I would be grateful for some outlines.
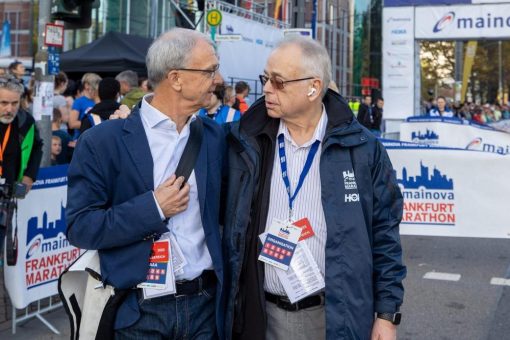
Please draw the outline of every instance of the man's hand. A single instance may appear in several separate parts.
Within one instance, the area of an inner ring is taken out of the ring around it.
[[[398,328],[389,321],[378,318],[376,318],[373,327],[372,331],[371,340],[396,340],[397,338],[396,334]]]
[[[180,177],[176,179],[176,175],[172,175],[171,177],[155,189],[154,194],[159,205],[165,217],[169,218],[187,209],[189,200],[190,185],[187,183],[181,188],[184,181],[184,177]]]
[[[123,104],[124,105],[120,105],[119,109],[118,109],[111,115],[110,115],[109,119],[125,119],[129,116],[130,112],[130,110],[128,106]]]
[[[33,184],[33,180],[29,177],[24,175],[21,182],[26,185],[26,195],[31,189]]]

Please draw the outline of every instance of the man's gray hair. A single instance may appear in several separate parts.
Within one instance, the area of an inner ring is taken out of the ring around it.
[[[136,72],[131,70],[127,70],[120,72],[115,78],[119,83],[121,82],[125,82],[132,88],[136,88],[138,85],[138,76]]]
[[[155,89],[167,76],[168,72],[172,70],[186,67],[189,58],[192,50],[200,39],[205,41],[214,47],[212,40],[205,34],[193,30],[180,28],[174,28],[162,34],[153,42],[148,51],[146,58],[146,62],[148,73],[148,79]]]
[[[5,89],[10,91],[20,93],[18,94],[23,95],[24,91],[24,87],[22,83],[15,77],[11,75],[6,74],[0,76],[0,89]]]
[[[320,43],[310,38],[300,36],[292,35],[286,37],[277,44],[275,49],[291,46],[298,46],[302,52],[302,65],[305,73],[302,76],[313,76],[321,79],[323,84],[322,93],[323,97],[326,93],[331,80],[331,60],[325,47]]]

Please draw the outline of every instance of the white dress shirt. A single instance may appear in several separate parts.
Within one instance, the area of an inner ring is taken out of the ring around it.
[[[316,140],[320,140],[320,145],[311,165],[309,172],[305,179],[301,188],[293,203],[293,219],[296,221],[306,217],[310,222],[315,235],[301,242],[305,242],[309,248],[323,276],[325,269],[325,249],[327,234],[327,228],[321,199],[320,158],[322,147],[322,141],[324,137],[328,120],[324,106],[323,112],[312,139],[299,147],[292,138],[285,124],[281,119],[277,136],[283,133],[285,144],[285,152],[287,164],[287,174],[289,179],[292,195],[294,195],[300,176],[312,145]],[[289,199],[282,176],[279,154],[278,142],[276,146],[271,181],[270,199],[265,231],[268,231],[273,219],[287,221],[289,217]],[[278,278],[275,267],[265,263],[265,275],[264,288],[266,292],[281,296],[287,296],[284,289]]]
[[[144,96],[141,107],[141,119],[149,144],[154,165],[153,167],[154,189],[167,180],[175,171],[182,155],[190,133],[190,124],[196,117],[192,116],[179,134],[176,128],[176,124],[167,116],[149,104],[152,98],[152,94]],[[210,254],[205,241],[205,236],[200,211],[196,178],[193,170],[188,180],[190,187],[190,199],[187,209],[169,219],[168,228],[175,238],[183,253],[188,263],[185,267],[182,275],[176,276],[176,280],[191,280],[199,276],[204,270],[213,268]],[[164,220],[163,212],[156,201],[160,214]]]

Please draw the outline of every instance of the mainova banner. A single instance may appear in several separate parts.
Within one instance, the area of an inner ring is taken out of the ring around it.
[[[258,81],[260,73],[262,74],[268,57],[277,42],[283,38],[283,31],[279,29],[237,16],[223,12],[221,26],[218,34],[226,35],[229,34],[240,34],[243,38],[238,41],[224,41],[218,42],[218,52],[220,59],[220,71],[222,75],[226,80],[230,77],[249,79]]]
[[[410,117],[405,122],[400,125],[400,140],[404,141],[430,145],[482,151],[501,154],[504,155],[510,153],[510,133],[497,130],[491,127],[472,123],[455,118],[431,117]]]
[[[416,146],[395,141],[384,141],[395,170],[397,179],[404,198],[404,208],[400,231],[404,235],[415,235],[494,238],[510,238],[510,214],[508,210],[508,202],[510,202],[510,181],[501,180],[501,174],[507,173],[510,166],[510,157],[499,154],[457,149]]]
[[[417,39],[472,39],[495,38],[508,38],[510,35],[510,2],[497,4],[479,4],[450,6],[416,7],[416,11],[415,15],[416,19],[415,34]]]
[[[385,109],[384,113],[385,119],[404,119],[414,113],[414,7],[394,7],[383,9],[383,79],[382,83],[385,100]]]
[[[18,251],[17,264],[13,266],[4,265],[4,280],[7,291],[14,306],[19,309],[24,308],[32,302],[57,294],[57,280],[60,275],[80,254],[80,250],[71,246],[66,238],[65,206],[67,197],[67,165],[58,166],[40,169],[37,180],[26,198],[18,201],[18,210],[13,219],[13,225],[17,227]]]

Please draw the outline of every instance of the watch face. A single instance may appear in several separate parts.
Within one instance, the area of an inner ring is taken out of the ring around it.
[[[395,313],[394,316],[393,324],[395,325],[399,325],[401,321],[401,313]]]

